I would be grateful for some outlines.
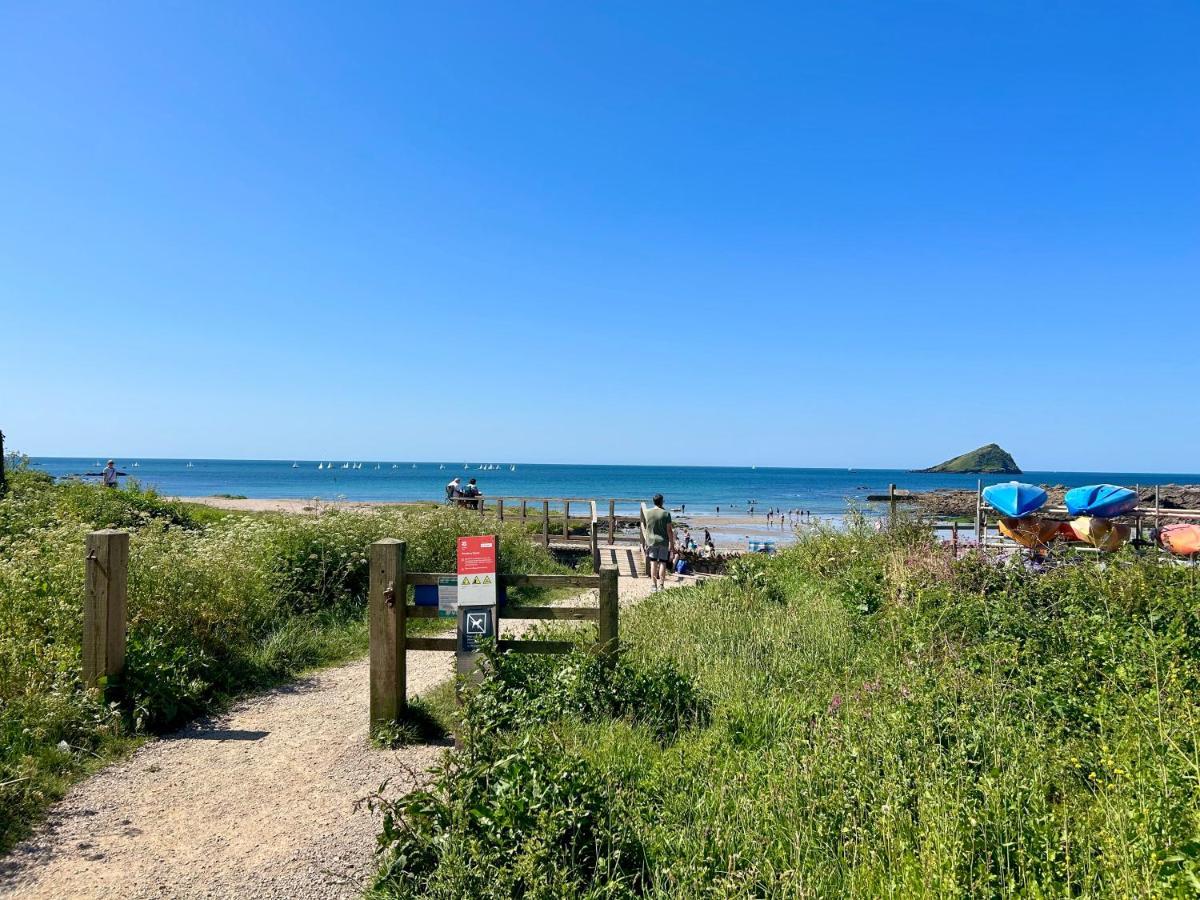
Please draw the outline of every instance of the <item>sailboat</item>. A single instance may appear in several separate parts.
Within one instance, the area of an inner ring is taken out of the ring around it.
[[[413,463],[411,467],[414,469],[418,468],[417,464]]]
[[[186,466],[187,468],[191,468],[194,467],[192,462],[190,461],[189,461]]]
[[[290,468],[296,469],[294,468],[299,468],[298,462],[294,462],[292,467]]]
[[[318,470],[323,470],[324,466],[323,463],[319,463],[318,466]]]
[[[445,464],[440,464],[439,467],[439,469],[443,469],[445,468]]]
[[[398,464],[393,464],[392,467],[394,469],[398,468]]]
[[[376,464],[374,468],[376,469],[374,470],[378,470],[381,468],[380,464]]]
[[[510,472],[515,472],[517,468],[515,464],[514,464],[509,467]]]
[[[135,461],[132,465],[134,466],[132,467],[138,467],[140,466],[139,462]]]

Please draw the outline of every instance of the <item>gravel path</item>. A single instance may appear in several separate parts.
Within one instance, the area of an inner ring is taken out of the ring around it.
[[[32,837],[0,862],[0,896],[30,898],[345,898],[358,897],[374,869],[373,850],[378,821],[357,803],[389,780],[389,794],[411,789],[445,748],[429,744],[383,752],[368,742],[368,663],[365,659],[305,677],[281,688],[245,699],[227,712],[145,744],[130,757],[75,786]],[[415,651],[408,655],[408,694],[421,694],[452,675],[453,654]],[[620,579],[622,606],[636,601],[649,592],[649,579]]]

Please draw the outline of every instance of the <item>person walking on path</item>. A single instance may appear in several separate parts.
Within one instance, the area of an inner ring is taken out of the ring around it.
[[[675,547],[675,538],[670,512],[664,508],[664,499],[662,493],[653,496],[653,507],[645,513],[645,536],[647,544],[647,559],[652,581],[652,593],[663,589]]]

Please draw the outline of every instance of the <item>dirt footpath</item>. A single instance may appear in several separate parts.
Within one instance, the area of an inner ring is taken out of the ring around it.
[[[411,789],[445,748],[427,745],[383,752],[368,742],[368,664],[365,659],[305,677],[286,686],[239,702],[226,714],[196,722],[178,732],[147,743],[129,758],[80,783],[55,807],[37,833],[0,862],[0,897],[42,898],[357,898],[374,871],[375,816],[355,804],[391,778],[389,794]],[[421,694],[452,676],[452,653],[413,651],[408,655],[408,693]],[[620,580],[622,606],[648,594],[649,579]],[[595,591],[578,599],[595,603]]]

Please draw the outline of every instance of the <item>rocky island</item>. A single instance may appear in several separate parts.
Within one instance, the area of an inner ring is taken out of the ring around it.
[[[1021,474],[1022,472],[1011,455],[997,444],[990,443],[977,449],[953,458],[931,468],[915,470],[922,473],[1000,474]]]

